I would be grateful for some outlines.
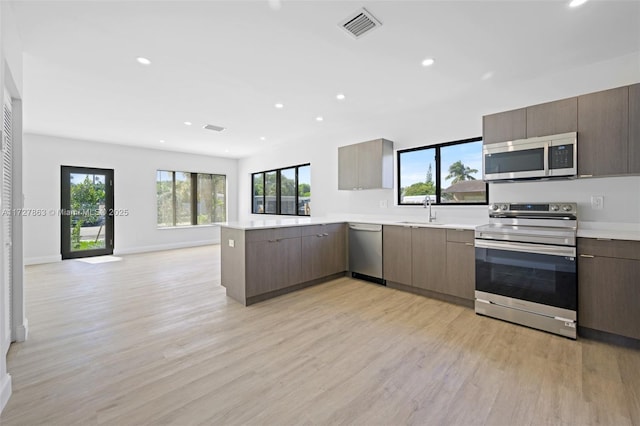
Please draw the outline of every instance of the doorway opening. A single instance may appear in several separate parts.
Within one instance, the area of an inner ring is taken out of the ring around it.
[[[69,259],[107,255],[113,254],[114,240],[114,217],[113,170],[83,167],[61,166],[61,249],[62,259]]]

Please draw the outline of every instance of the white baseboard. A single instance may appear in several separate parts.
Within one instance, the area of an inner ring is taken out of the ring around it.
[[[5,377],[0,378],[0,413],[2,412],[8,401],[12,393],[12,383],[10,374],[6,374]]]
[[[114,249],[114,255],[132,254],[167,250],[219,244],[221,239],[217,238],[215,239],[183,242],[157,245],[132,247],[121,249]],[[61,262],[61,255],[51,255],[53,256],[31,257],[27,257],[23,260],[25,265],[31,265],[48,263]]]
[[[114,255],[132,254],[167,250],[185,248],[202,246],[209,245],[219,244],[221,239],[212,239],[210,240],[190,241],[186,242],[165,244],[160,245],[144,246],[134,247],[122,249],[114,250]]]
[[[28,321],[25,317],[23,324],[19,325],[16,326],[14,338],[16,342],[23,342],[27,340],[28,334]]]
[[[25,257],[24,260],[24,265],[30,265],[50,263],[60,262],[62,260],[60,254],[56,255],[36,257]]]

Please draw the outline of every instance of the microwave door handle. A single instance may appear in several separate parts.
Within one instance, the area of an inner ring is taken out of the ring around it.
[[[549,143],[547,142],[548,143],[544,143],[544,158],[543,162],[544,166],[544,174],[545,176],[549,176]]]

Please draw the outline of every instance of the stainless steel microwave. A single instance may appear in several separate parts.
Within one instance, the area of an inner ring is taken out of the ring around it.
[[[526,179],[540,179],[560,177],[577,177],[577,132],[524,139],[498,143],[487,144],[483,146],[483,181],[494,181]]]

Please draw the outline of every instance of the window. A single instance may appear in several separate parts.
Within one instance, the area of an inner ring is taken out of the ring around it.
[[[221,175],[158,170],[156,179],[157,193],[157,227],[169,227],[199,225],[205,225],[226,221],[226,176]]]
[[[274,170],[252,173],[252,214],[269,214],[310,216],[311,212],[310,201],[311,197],[310,164],[306,164]]]
[[[453,205],[488,204],[488,186],[482,179],[482,138],[477,138],[464,140],[398,151],[397,159],[398,163],[398,205],[414,205],[423,204],[427,195],[434,204]]]

